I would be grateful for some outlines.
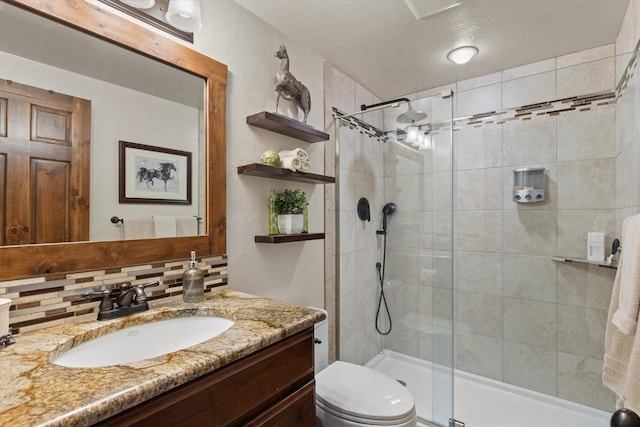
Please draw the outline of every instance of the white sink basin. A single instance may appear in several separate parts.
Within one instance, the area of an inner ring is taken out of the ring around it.
[[[235,323],[229,319],[218,317],[192,316],[161,320],[129,327],[115,331],[93,340],[81,344],[57,356],[52,362],[58,365],[81,368],[109,366],[128,363],[156,357],[190,347],[212,338],[222,333],[231,327]]]

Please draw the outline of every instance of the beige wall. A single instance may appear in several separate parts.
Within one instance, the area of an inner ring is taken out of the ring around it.
[[[254,235],[267,233],[266,206],[269,189],[302,188],[310,200],[310,232],[322,231],[324,226],[324,199],[322,186],[249,177],[236,175],[237,166],[258,161],[262,153],[268,149],[280,150],[301,147],[309,152],[313,173],[324,173],[324,143],[310,144],[267,131],[248,126],[245,121],[247,116],[263,111],[275,111],[274,77],[280,61],[273,55],[280,43],[285,43],[291,61],[290,72],[310,89],[312,105],[308,123],[318,129],[323,129],[323,59],[300,46],[234,2],[230,1],[202,1],[203,29],[195,35],[192,48],[227,65],[229,72],[227,91],[227,248],[229,268],[229,286],[235,289],[304,305],[324,307],[324,244],[322,240],[274,245],[254,243]],[[294,117],[295,109],[290,102],[280,101],[279,113]]]

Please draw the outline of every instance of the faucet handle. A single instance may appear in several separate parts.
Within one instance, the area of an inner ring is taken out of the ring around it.
[[[103,297],[99,307],[99,311],[102,312],[109,311],[113,309],[113,303],[111,299],[111,289],[105,289],[103,290],[98,290],[86,291],[81,294],[83,298],[88,299],[98,297]]]
[[[158,281],[154,281],[156,282],[152,282],[145,284],[137,285],[136,288],[140,290],[137,294],[137,302],[140,303],[144,302],[148,299],[147,298],[145,291],[146,288],[159,286],[160,282]]]

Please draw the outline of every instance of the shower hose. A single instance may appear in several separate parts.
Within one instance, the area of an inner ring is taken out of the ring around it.
[[[388,335],[392,329],[392,321],[384,290],[384,280],[386,264],[387,240],[386,229],[383,235],[383,240],[382,263],[377,261],[376,265],[380,289],[380,293],[377,306],[375,325],[377,332],[382,335]],[[381,330],[379,323],[381,311],[383,304],[388,322],[388,329],[384,330]]]

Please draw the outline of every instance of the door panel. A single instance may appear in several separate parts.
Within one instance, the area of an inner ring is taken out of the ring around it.
[[[4,219],[0,244],[9,245],[89,240],[89,157],[91,125],[90,121],[91,105],[89,101],[7,81],[0,80],[0,123],[5,123],[4,130],[0,124],[0,155],[4,157],[6,173],[0,194],[2,198],[0,219]]]
[[[59,219],[69,217],[69,203],[70,163],[66,162],[50,161],[38,159],[33,159],[31,166],[31,192],[32,196],[30,209],[33,223],[32,228],[36,241],[40,243],[70,241],[70,230],[68,222]]]

